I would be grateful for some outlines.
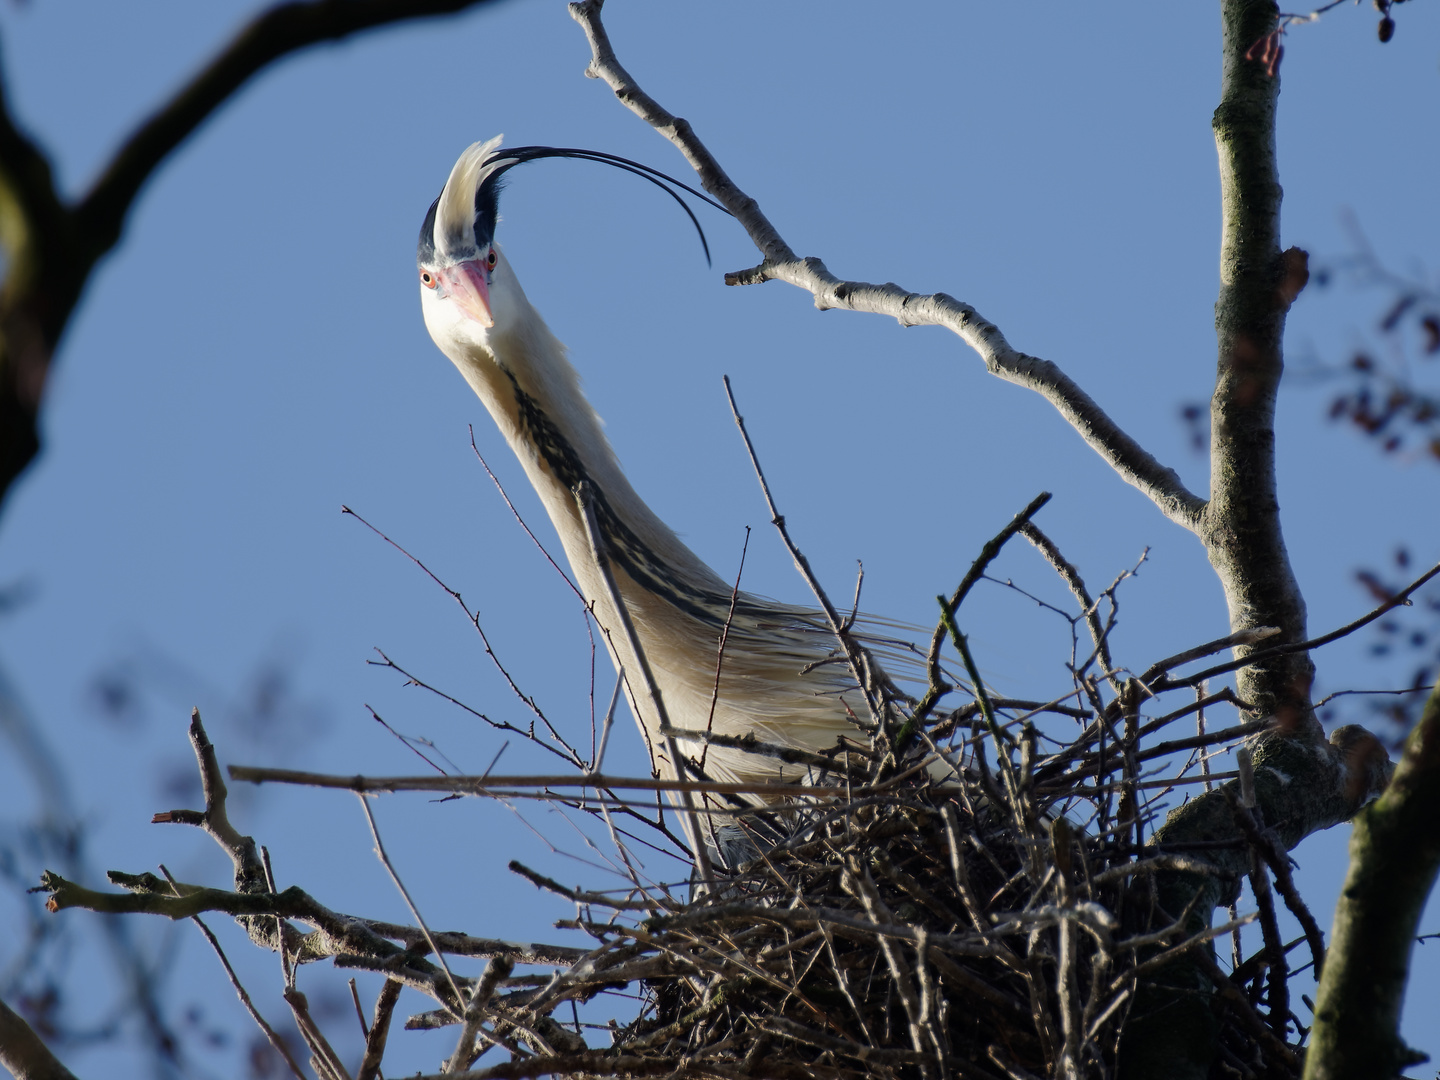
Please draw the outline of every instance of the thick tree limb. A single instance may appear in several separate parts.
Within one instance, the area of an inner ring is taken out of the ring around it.
[[[1222,183],[1221,291],[1216,308],[1218,363],[1212,410],[1212,493],[1208,502],[1198,497],[1124,432],[1054,364],[1016,351],[974,308],[944,294],[916,295],[896,286],[840,281],[817,259],[798,259],[754,202],[734,185],[687,124],[645,94],[617,60],[599,17],[603,0],[586,0],[569,6],[592,46],[589,76],[603,78],[624,104],[681,150],[707,190],[735,214],[765,257],[759,267],[726,276],[731,285],[783,280],[812,292],[819,308],[841,307],[890,315],[905,325],[944,325],[978,352],[992,373],[1041,393],[1120,475],[1203,541],[1226,595],[1240,663],[1257,650],[1260,627],[1276,627],[1288,643],[1306,642],[1305,606],[1290,566],[1280,525],[1274,461],[1275,398],[1283,365],[1281,347],[1285,314],[1309,276],[1303,251],[1280,252],[1280,189],[1275,149],[1275,111],[1279,88],[1275,65],[1250,58],[1251,47],[1276,29],[1278,10],[1272,0],[1221,0],[1224,57],[1221,100],[1213,119]],[[1238,694],[1260,718],[1276,718],[1255,746],[1261,811],[1285,848],[1353,813],[1385,783],[1387,760],[1375,740],[1359,729],[1343,729],[1327,744],[1308,697],[1314,669],[1303,644],[1267,650],[1240,667]],[[1121,1066],[1127,1076],[1205,1077],[1215,1050],[1214,1021],[1207,998],[1214,985],[1191,957],[1157,969],[1158,982],[1139,989]],[[1208,926],[1213,908],[1249,868],[1248,848],[1214,849],[1207,874],[1166,871],[1155,879],[1160,912],[1191,912],[1192,931]],[[1225,841],[1239,834],[1224,789],[1195,798],[1169,817],[1156,842]]]
[[[603,79],[623,104],[677,147],[697,172],[702,186],[740,221],[765,257],[759,267],[726,276],[731,285],[782,279],[812,292],[819,308],[840,307],[890,315],[905,325],[930,324],[948,327],[980,353],[991,373],[1042,393],[1121,476],[1147,494],[1168,517],[1198,534],[1226,593],[1241,665],[1257,649],[1260,627],[1275,627],[1289,643],[1306,642],[1305,607],[1288,561],[1279,519],[1274,466],[1274,414],[1285,313],[1308,278],[1304,252],[1280,252],[1279,240],[1280,190],[1275,150],[1275,107],[1279,87],[1273,66],[1247,58],[1251,45],[1275,31],[1278,11],[1272,0],[1222,0],[1224,66],[1222,95],[1214,123],[1222,177],[1222,288],[1216,311],[1219,362],[1212,414],[1212,499],[1202,500],[1127,435],[1054,364],[1020,353],[972,307],[944,294],[921,296],[895,286],[841,281],[817,259],[798,259],[752,199],[736,186],[686,123],[648,96],[618,61],[601,21],[602,0],[570,5],[593,50],[587,75]],[[1372,736],[1345,728],[1327,745],[1308,698],[1314,668],[1303,645],[1271,650],[1240,669],[1239,696],[1259,719],[1276,718],[1255,749],[1261,767],[1260,806],[1285,847],[1349,816],[1385,783],[1387,759]],[[1208,979],[1187,960],[1164,973],[1151,1024],[1139,1010],[1138,1039],[1129,1040],[1130,1075],[1205,1076],[1214,1050]],[[1195,921],[1206,926],[1226,880],[1235,880],[1248,869],[1248,851],[1216,848],[1213,872],[1200,876],[1168,871],[1157,879],[1162,911],[1193,910]],[[1240,838],[1223,793],[1214,791],[1191,801],[1162,827],[1156,842],[1226,841]]]
[[[306,47],[398,21],[457,12],[492,0],[298,0],[271,8],[252,21],[183,88],[125,141],[90,192],[74,206],[67,206],[55,189],[49,163],[39,144],[18,130],[0,84],[0,244],[4,247],[6,278],[0,293],[0,500],[40,449],[37,420],[50,365],[65,327],[98,261],[119,242],[133,200],[160,164],[240,88],[274,61]]]
[[[1308,279],[1305,252],[1280,250],[1281,193],[1275,143],[1279,74],[1249,55],[1252,44],[1276,30],[1278,11],[1272,0],[1222,0],[1223,50],[1222,95],[1213,119],[1221,182],[1221,290],[1216,304],[1217,376],[1211,407],[1211,497],[1199,532],[1225,591],[1234,631],[1262,624],[1279,627],[1287,641],[1305,640],[1306,607],[1289,563],[1280,522],[1275,471],[1274,430],[1276,396],[1283,368],[1282,339],[1287,309]],[[1309,701],[1314,666],[1304,652],[1266,661],[1237,675],[1239,695],[1316,741],[1323,737]]]
[[[1440,867],[1440,686],[1436,684],[1385,793],[1355,818],[1350,844],[1350,867],[1337,907],[1330,949],[1318,990],[1311,1046],[1306,1062],[1305,1080],[1357,1080],[1397,1076],[1404,1067],[1425,1059],[1405,1046],[1399,1035],[1399,1022],[1418,922]]]
[[[1015,350],[997,327],[985,320],[973,307],[942,293],[927,295],[912,293],[890,282],[884,285],[845,281],[833,275],[819,258],[798,258],[754,200],[735,185],[684,119],[674,116],[643,91],[617,59],[601,20],[602,0],[570,4],[569,11],[585,32],[593,53],[586,75],[604,80],[623,104],[677,147],[697,173],[702,186],[736,217],[764,256],[764,262],[751,270],[726,275],[726,284],[741,285],[780,279],[811,292],[819,309],[837,308],[888,315],[905,326],[932,325],[948,328],[979,353],[990,373],[1042,394],[1119,475],[1146,494],[1172,520],[1195,532],[1205,501],[1187,490],[1175,470],[1165,467],[1110,419],[1103,409],[1053,363]]]
[[[1221,289],[1216,308],[1218,363],[1211,413],[1211,494],[1198,531],[1226,594],[1233,631],[1274,625],[1290,643],[1306,643],[1306,607],[1291,569],[1281,528],[1275,471],[1275,404],[1283,367],[1282,340],[1286,312],[1308,279],[1305,252],[1280,248],[1281,193],[1275,144],[1278,67],[1255,58],[1252,46],[1276,33],[1278,10],[1272,0],[1222,0],[1223,56],[1221,100],[1213,119],[1221,179]],[[1237,673],[1238,694],[1277,724],[1255,744],[1258,799],[1264,819],[1287,850],[1309,833],[1348,817],[1386,784],[1388,759],[1374,737],[1355,727],[1336,730],[1327,746],[1309,698],[1314,669],[1307,646],[1266,648],[1252,644],[1236,650],[1245,664]],[[1141,991],[1124,1046],[1125,1076],[1206,1077],[1214,1054],[1214,1018],[1204,997],[1214,984],[1193,960],[1169,969]],[[1156,876],[1160,907],[1174,911],[1200,894],[1205,917],[1223,897],[1219,882],[1245,874],[1248,851],[1213,856],[1218,875],[1202,878],[1177,872]],[[1223,788],[1193,800],[1170,815],[1156,840],[1208,839],[1234,832]]]
[[[75,1076],[55,1057],[25,1020],[0,1001],[0,1065],[7,1069],[16,1080],[76,1080]]]

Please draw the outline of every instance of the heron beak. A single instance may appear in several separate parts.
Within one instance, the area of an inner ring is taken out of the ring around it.
[[[437,276],[446,293],[468,316],[487,328],[494,326],[494,320],[490,309],[488,269],[480,260],[468,260],[454,265],[438,272]]]

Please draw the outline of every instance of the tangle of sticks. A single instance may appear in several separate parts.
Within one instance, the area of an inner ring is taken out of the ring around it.
[[[257,946],[282,953],[290,1005],[318,1076],[350,1079],[293,986],[296,967],[320,960],[386,975],[360,1075],[377,1076],[399,988],[426,994],[435,1008],[410,1016],[408,1028],[453,1028],[459,1037],[442,1075],[471,1077],[604,1076],[1015,1078],[1114,1076],[1126,1023],[1147,1007],[1146,989],[1185,959],[1202,974],[1220,1025],[1218,1069],[1235,1078],[1298,1077],[1306,1032],[1290,1006],[1291,953],[1302,945],[1317,969],[1323,962],[1324,937],[1294,887],[1283,845],[1268,826],[1254,796],[1259,767],[1242,748],[1230,772],[1214,769],[1211,758],[1265,733],[1270,720],[1245,716],[1244,703],[1174,670],[1273,635],[1262,629],[1222,638],[1133,670],[1115,666],[1110,643],[1122,575],[1096,598],[1030,518],[1045,501],[1037,498],[984,552],[955,596],[941,598],[935,641],[947,638],[962,661],[953,672],[934,643],[923,663],[929,685],[910,693],[886,678],[871,685],[882,723],[865,723],[831,755],[809,754],[805,780],[766,787],[608,777],[578,767],[572,776],[347,777],[234,767],[230,779],[350,788],[365,800],[382,791],[421,790],[543,801],[591,816],[609,831],[621,885],[590,890],[566,886],[516,861],[510,869],[575,908],[556,928],[577,933],[581,944],[548,945],[441,932],[404,926],[334,912],[298,887],[277,891],[262,850],[228,821],[225,784],[197,711],[190,726],[207,805],[158,815],[155,820],[202,827],[233,859],[234,889],[200,887],[149,874],[110,874],[123,893],[99,893],[47,873],[49,907],[193,918],[210,910],[234,916]],[[1023,535],[1060,574],[1080,609],[1071,615],[1073,692],[1058,701],[1016,701],[986,691],[959,626],[959,602],[1006,541]],[[655,800],[659,790],[683,793],[711,830],[746,840],[712,849],[713,877],[664,881],[643,868],[656,849],[694,867],[694,856]],[[1158,828],[1161,808],[1202,789],[1229,800],[1234,829],[1219,838],[1177,841]],[[1165,878],[1209,884],[1232,915],[1212,922],[1199,885],[1179,911],[1160,903]],[[1258,918],[1260,948],[1221,966],[1211,942]],[[1292,911],[1305,933],[1289,943],[1279,933],[1278,903]],[[1239,723],[1207,724],[1206,709],[1237,707]],[[580,1023],[580,1005],[592,1019],[611,994],[616,1004],[606,1024]],[[794,764],[786,749],[756,743],[749,750]],[[1234,910],[1245,877],[1258,910]],[[467,975],[458,961],[479,959],[485,966]]]

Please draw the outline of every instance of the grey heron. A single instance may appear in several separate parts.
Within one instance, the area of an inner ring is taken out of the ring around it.
[[[660,775],[671,780],[692,777],[703,752],[705,779],[750,784],[798,779],[805,768],[735,747],[703,746],[705,732],[816,752],[833,750],[840,738],[860,734],[855,718],[869,715],[846,664],[834,662],[835,639],[811,611],[740,592],[732,609],[732,588],[696,555],[652,512],[627,479],[560,341],[530,301],[495,237],[501,177],[514,165],[544,157],[585,157],[656,178],[647,167],[595,152],[535,146],[501,151],[499,137],[464,150],[423,222],[417,256],[421,302],[428,333],[480,398],[521,463],[560,538],[579,588],[592,605],[617,669],[627,674],[627,696]],[[595,518],[615,584],[683,755],[689,762],[682,771],[672,757],[656,708],[634,678],[641,666],[590,547],[590,535],[574,492],[583,482],[590,489]],[[715,691],[717,650],[723,632],[727,635],[717,695]]]

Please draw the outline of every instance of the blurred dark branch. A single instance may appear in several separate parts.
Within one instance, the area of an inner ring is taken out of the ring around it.
[[[38,718],[31,713],[5,669],[0,664],[0,742],[9,741],[11,753],[21,772],[36,787],[37,819],[43,839],[40,852],[45,860],[54,859],[66,875],[83,882],[96,876],[88,856],[86,827],[74,806],[76,802],[60,755],[56,752]],[[135,942],[129,926],[120,920],[102,920],[103,933],[109,945],[125,1008],[137,1014],[144,1025],[157,1076],[166,1076],[179,1059],[180,1041],[167,1022],[158,974],[145,950]]]
[[[1332,421],[1347,421],[1383,453],[1409,461],[1420,459],[1440,464],[1440,387],[1436,386],[1434,361],[1440,357],[1440,285],[1419,273],[1404,274],[1391,269],[1378,254],[1354,214],[1346,212],[1344,219],[1352,250],[1318,269],[1315,277],[1321,286],[1329,285],[1333,276],[1344,275],[1356,289],[1381,289],[1386,295],[1373,329],[1380,337],[1373,344],[1357,347],[1347,362],[1332,358],[1308,357],[1301,371],[1307,381],[1344,382],[1344,388],[1332,395],[1327,413]]]
[[[49,161],[41,145],[20,130],[11,113],[0,73],[0,242],[4,248],[7,275],[0,296],[0,500],[40,449],[37,420],[52,359],[71,315],[100,259],[120,241],[131,205],[148,180],[169,155],[254,76],[279,59],[310,46],[399,21],[458,12],[493,0],[307,0],[274,6],[246,25],[197,75],[126,139],[89,193],[74,205],[67,205],[55,187]]]
[[[284,56],[318,43],[339,41],[355,33],[402,20],[453,13],[491,0],[309,0],[278,5],[254,19],[178,93],[128,138],[88,194],[74,211],[82,244],[95,260],[119,240],[125,216],[139,191],[159,164],[253,76]]]

